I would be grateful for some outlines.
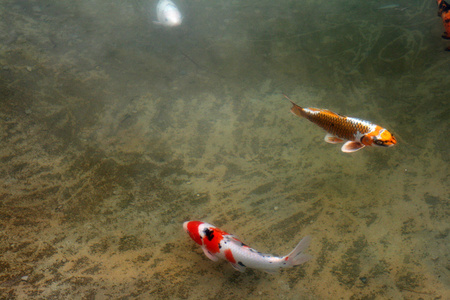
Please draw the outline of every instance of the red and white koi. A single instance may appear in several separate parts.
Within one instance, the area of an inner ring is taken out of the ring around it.
[[[234,236],[210,224],[200,221],[188,221],[183,224],[184,229],[196,243],[200,245],[205,255],[210,259],[214,261],[221,259],[227,260],[236,270],[243,272],[248,268],[259,269],[270,273],[274,273],[280,269],[293,267],[304,263],[313,258],[308,254],[302,253],[308,248],[311,238],[310,236],[304,237],[298,244],[292,252],[285,256],[281,257],[277,257],[270,254],[263,254],[252,248],[246,245]]]
[[[323,128],[327,133],[324,139],[327,142],[332,144],[345,142],[341,149],[344,153],[349,153],[357,151],[367,146],[372,146],[391,147],[397,143],[395,138],[388,130],[370,122],[356,118],[349,117],[338,114],[326,109],[310,108],[303,108],[294,103],[287,95],[283,94],[292,104],[291,112],[299,117],[303,117]]]

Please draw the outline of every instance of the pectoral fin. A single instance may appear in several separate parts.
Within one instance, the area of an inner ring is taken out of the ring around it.
[[[342,152],[349,153],[355,152],[365,147],[362,143],[354,141],[348,141],[341,147]]]
[[[243,265],[243,264],[239,262],[235,263],[231,263],[230,261],[230,263],[233,267],[236,270],[240,272],[244,272],[246,269],[245,265]]]
[[[218,261],[219,259],[218,257],[211,253],[204,247],[202,247],[202,249],[205,255],[210,259],[214,261]]]
[[[344,142],[344,140],[342,139],[327,133],[324,139],[325,141],[325,142],[333,144],[340,143]]]
[[[264,272],[271,274],[277,274],[278,272],[278,270],[274,269],[276,270],[272,269],[263,269]]]

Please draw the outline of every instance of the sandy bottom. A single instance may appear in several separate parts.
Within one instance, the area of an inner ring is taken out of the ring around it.
[[[439,38],[443,27],[431,0],[377,11],[377,3],[348,2],[346,7],[318,1],[297,3],[264,1],[243,6],[238,1],[220,4],[204,1],[180,2],[186,17],[181,28],[166,29],[154,26],[142,3],[118,1],[9,1],[0,3],[0,299],[239,299],[448,299],[450,294],[449,225],[449,103],[450,53],[442,51],[447,44]],[[251,269],[241,274],[225,262],[211,262],[182,230],[182,222],[193,219],[206,221],[234,234],[261,252],[285,255],[306,235],[314,237],[308,252],[315,258],[299,267],[273,275]],[[367,119],[387,128],[397,136],[398,144],[392,148],[367,148],[350,155],[323,141],[325,133],[317,126],[288,112],[291,106],[280,94],[284,92],[300,105],[332,109],[341,114]]]

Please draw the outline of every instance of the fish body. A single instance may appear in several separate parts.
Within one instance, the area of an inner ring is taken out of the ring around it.
[[[274,256],[270,254],[264,254],[246,245],[234,236],[210,224],[200,221],[188,221],[183,224],[184,229],[196,243],[200,245],[203,251],[207,257],[214,261],[221,259],[228,261],[237,271],[244,272],[246,268],[259,269],[270,273],[274,273],[280,269],[293,267],[304,263],[312,258],[309,254],[302,253],[308,248],[311,238],[310,236],[304,237],[295,248],[292,252],[285,256],[281,257]]]
[[[291,112],[299,117],[303,117],[323,128],[328,133],[325,137],[326,142],[335,144],[345,142],[341,149],[344,152],[349,153],[357,151],[367,146],[375,146],[390,147],[396,144],[396,139],[388,130],[370,122],[356,118],[349,117],[338,114],[326,109],[310,108],[302,108],[289,99],[286,95],[283,94],[292,104]]]
[[[450,39],[450,4],[443,0],[437,0],[438,8],[438,16],[442,18],[445,30],[441,37],[445,39]],[[450,51],[450,47],[447,47],[446,51]]]
[[[158,21],[154,21],[155,24],[159,24],[164,26],[171,27],[177,26],[181,24],[182,20],[182,16],[178,8],[175,4],[175,3],[170,0],[160,0],[158,3],[156,8],[157,12],[157,17]]]

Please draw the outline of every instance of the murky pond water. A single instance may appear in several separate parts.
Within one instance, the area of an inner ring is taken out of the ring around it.
[[[447,43],[440,38],[443,28],[433,1],[369,2],[353,1],[177,1],[185,17],[181,26],[168,29],[154,24],[156,2],[122,1],[30,1],[8,0],[0,3],[0,294],[2,299],[168,299],[229,299],[238,297],[248,299],[444,299],[449,293],[449,144],[450,53],[443,51]],[[308,252],[315,258],[300,267],[273,274],[252,270],[240,274],[225,262],[211,262],[182,229],[184,220],[204,220],[234,234],[259,251],[285,256],[306,234],[314,237]],[[389,149],[369,147],[352,154],[341,153],[340,146],[323,142],[324,132],[317,126],[290,113],[290,104],[281,94],[286,93],[300,106],[325,108],[382,125],[395,134],[399,144]],[[377,9],[390,3],[398,6]]]

